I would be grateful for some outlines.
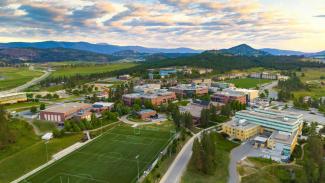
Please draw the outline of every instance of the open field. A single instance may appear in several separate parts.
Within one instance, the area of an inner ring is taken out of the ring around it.
[[[259,85],[271,82],[272,80],[263,79],[247,78],[243,78],[241,79],[233,79],[227,80],[225,81],[231,83],[235,84],[236,87],[241,88],[254,88],[258,86]]]
[[[310,91],[296,91],[294,92],[294,96],[298,98],[298,97],[303,96],[309,96],[317,98],[325,96],[325,68],[316,68],[310,69],[306,68],[308,69],[303,69],[302,71],[297,73],[297,74],[304,83],[310,84]],[[302,76],[302,73],[304,73],[304,76]],[[324,78],[321,79],[322,75]]]
[[[38,120],[34,120],[32,123],[38,128],[41,133],[51,132],[56,128],[56,124],[53,122]]]
[[[293,164],[281,164],[272,161],[268,159],[256,158],[247,158],[239,164],[237,168],[239,172],[242,177],[242,183],[257,183],[255,182],[264,183],[275,183],[290,182],[305,183],[307,182],[306,177],[303,170],[301,166]]]
[[[182,183],[226,183],[228,179],[228,167],[230,160],[230,156],[229,158],[230,151],[238,145],[232,142],[227,140],[219,134],[217,134],[217,143],[216,156],[218,156],[216,171],[215,171],[214,175],[207,175],[197,171],[191,162],[188,165],[187,169],[184,174],[182,178]]]
[[[12,181],[22,175],[43,164],[46,162],[46,151],[44,141],[40,140],[40,138],[34,134],[32,127],[28,123],[21,121],[14,121],[16,122],[10,123],[12,131],[16,138],[16,142],[13,144],[0,151],[0,183],[6,183]],[[54,154],[63,149],[75,143],[81,139],[82,134],[76,134],[72,135],[68,135],[61,138],[55,139],[50,140],[47,145],[49,157]]]
[[[150,166],[153,161],[169,141],[171,135],[170,132],[171,127],[162,127],[156,126],[144,127],[139,131],[127,125],[120,125],[108,131],[104,134],[88,144],[51,165],[26,179],[27,182],[70,182],[108,182],[112,183],[129,182],[136,182],[137,178],[137,161],[135,157],[139,154],[139,164],[140,174]]]
[[[11,111],[15,111],[17,112],[30,109],[30,107],[34,106],[38,108],[39,108],[39,107],[41,103],[42,102],[20,102],[22,103],[18,103],[7,105],[5,105],[5,109]]]
[[[99,73],[108,72],[116,70],[129,68],[134,66],[137,64],[133,63],[115,63],[113,64],[96,64],[86,65],[84,64],[73,66],[56,67],[53,69],[57,70],[50,76],[53,77],[71,76],[76,74],[85,75],[95,73]]]
[[[30,70],[27,68],[15,68],[9,67],[11,68],[0,68],[0,91],[5,90],[7,90],[22,85],[31,80],[34,78],[41,76],[44,73],[37,71]]]

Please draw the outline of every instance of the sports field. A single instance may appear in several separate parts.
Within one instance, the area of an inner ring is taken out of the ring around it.
[[[99,183],[103,182],[110,183],[122,183],[137,182],[137,161],[136,156],[139,155],[138,163],[141,175],[153,162],[161,151],[168,143],[171,136],[170,127],[151,126],[136,130],[136,129],[126,125],[122,125],[120,126],[116,126],[88,144],[35,174],[23,181],[24,182],[37,183],[66,183],[71,182],[76,183]]]
[[[44,73],[37,71],[30,70],[27,68],[19,68],[7,67],[5,68],[0,68],[0,91],[9,89],[14,88],[18,86],[22,85],[31,80],[34,78],[41,76]]]

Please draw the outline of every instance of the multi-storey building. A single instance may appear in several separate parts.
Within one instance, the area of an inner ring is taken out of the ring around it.
[[[122,96],[122,99],[126,105],[133,105],[134,101],[138,99],[141,100],[142,103],[144,103],[147,101],[148,101],[153,105],[160,105],[166,103],[170,101],[176,100],[176,96],[175,92],[171,92],[166,90],[161,90],[163,89],[150,93],[136,93],[126,94]]]
[[[226,104],[233,101],[237,101],[243,104],[246,104],[246,95],[245,95],[241,93],[236,92],[232,92],[216,91],[211,98],[212,101],[221,103]]]
[[[170,87],[170,91],[172,91],[176,93],[177,95],[182,96],[192,97],[193,96],[200,96],[204,95],[208,93],[208,87],[203,85],[187,84],[180,84],[182,85],[173,86],[175,87]]]
[[[155,92],[155,91],[160,89],[161,87],[161,85],[159,84],[142,84],[144,85],[140,85],[134,86],[134,92],[139,93],[144,93]]]
[[[244,141],[245,140],[252,139],[254,142],[256,147],[268,148],[272,150],[270,157],[275,160],[280,161],[287,161],[295,147],[296,146],[298,137],[301,133],[303,121],[303,115],[299,114],[281,111],[277,110],[256,109],[252,110],[246,110],[240,111],[236,113],[234,119],[222,125],[223,132],[234,138],[236,138]]]
[[[248,89],[238,88],[227,88],[223,90],[224,92],[235,93],[241,94],[246,96],[246,103],[250,103],[254,101],[254,99],[258,98],[259,96],[259,90]]]
[[[89,118],[89,114],[88,111],[90,111],[92,107],[92,105],[83,103],[66,103],[64,104],[56,105],[48,108],[40,112],[40,118],[41,120],[52,121],[61,123],[68,119],[78,116],[81,118],[79,119]]]

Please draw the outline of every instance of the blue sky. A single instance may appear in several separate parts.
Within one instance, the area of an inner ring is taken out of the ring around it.
[[[323,0],[70,0],[0,0],[0,42],[26,41],[31,42],[48,40],[69,41],[86,41],[96,43],[104,43],[124,45],[138,45],[150,47],[189,47],[199,49],[217,49],[230,47],[242,43],[246,43],[258,48],[268,47],[306,51],[316,51],[325,50],[325,4]]]

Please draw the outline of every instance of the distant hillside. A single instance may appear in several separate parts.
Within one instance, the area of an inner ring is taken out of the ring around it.
[[[267,48],[262,48],[264,49],[260,49],[260,50],[268,53],[272,55],[282,55],[291,56],[295,55],[296,56],[305,55],[308,53],[298,51],[286,50],[277,49]]]
[[[93,52],[77,50],[74,49],[56,48],[41,49],[35,48],[0,48],[0,60],[8,63],[31,62],[51,62],[58,61],[56,62],[65,61],[82,61],[105,62],[109,62],[114,61],[120,59],[119,57],[110,55],[94,53]]]
[[[171,49],[163,48],[149,48],[138,46],[122,46],[106,44],[107,43],[96,44],[85,42],[69,42],[49,41],[45,41],[43,42],[38,42],[32,43],[22,42],[0,43],[0,48],[38,48],[42,49],[51,48],[64,48],[80,50],[88,51],[105,54],[112,54],[115,52],[117,52],[129,50],[138,52],[143,53],[152,53],[150,54],[157,53],[200,53],[201,51],[188,48],[169,48]]]
[[[228,49],[212,50],[206,52],[217,54],[227,55],[234,56],[254,56],[252,57],[265,56],[270,55],[269,53],[259,50],[253,48],[246,44],[242,44]]]

